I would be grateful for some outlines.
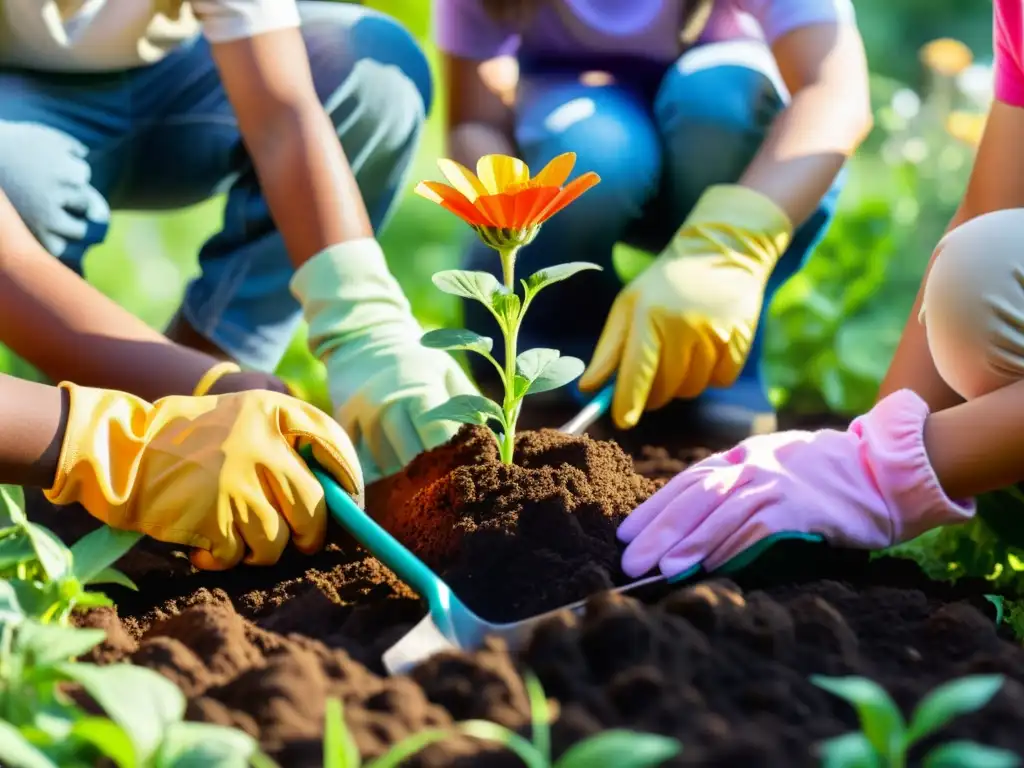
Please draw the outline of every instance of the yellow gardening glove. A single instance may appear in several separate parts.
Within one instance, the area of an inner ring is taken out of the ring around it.
[[[747,358],[756,329],[766,284],[775,264],[790,242],[793,227],[784,211],[764,195],[736,184],[709,187],[664,252],[616,297],[589,366],[580,381],[581,388],[592,392],[618,371],[612,409],[613,420],[620,429],[635,427],[643,411],[661,408],[674,398],[695,398],[709,386],[724,387],[734,383]]]
[[[203,397],[168,396],[151,404],[127,393],[81,387],[65,382],[60,385],[70,396],[69,414],[55,481],[45,496],[55,504],[81,503],[90,514],[113,527],[137,531],[163,541],[194,547],[192,562],[201,569],[225,569],[241,561],[266,566],[277,562],[290,538],[301,552],[314,552],[323,545],[326,528],[325,492],[297,451],[310,444],[316,459],[363,506],[363,481],[355,450],[343,429],[327,415],[312,406],[279,393],[262,391]]]

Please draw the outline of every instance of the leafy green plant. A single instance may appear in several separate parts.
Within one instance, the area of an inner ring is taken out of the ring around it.
[[[912,714],[909,725],[904,720],[900,710],[885,690],[869,679],[854,676],[837,678],[815,676],[811,678],[814,684],[850,703],[858,713],[862,731],[840,736],[821,745],[824,768],[905,768],[910,748],[957,717],[984,708],[1006,681],[1002,675],[976,675],[949,682],[935,689],[920,702]],[[926,755],[923,762],[924,768],[1012,768],[1021,764],[1020,758],[1010,752],[967,741],[953,741],[935,748]]]
[[[19,602],[29,614],[43,622],[65,623],[75,609],[113,605],[110,599],[100,592],[88,591],[85,587],[111,583],[134,589],[135,585],[128,577],[111,566],[139,540],[141,534],[117,530],[104,526],[88,534],[69,548],[54,534],[46,528],[30,521],[18,505],[7,505],[8,525],[0,529],[0,578],[7,578],[18,596]]]
[[[518,335],[524,316],[541,289],[586,270],[601,270],[596,264],[576,262],[548,267],[521,281],[524,295],[516,293],[515,263],[520,249],[534,240],[544,221],[599,181],[595,173],[584,174],[563,188],[576,158],[569,153],[556,158],[531,180],[527,166],[519,159],[500,155],[487,155],[478,162],[477,175],[449,159],[438,163],[453,186],[424,181],[415,189],[418,194],[445,207],[471,225],[481,241],[498,252],[502,267],[503,283],[485,271],[445,270],[432,275],[433,284],[446,293],[481,303],[494,317],[504,338],[504,359],[501,365],[492,354],[494,340],[467,329],[438,329],[424,334],[422,344],[435,349],[472,352],[483,356],[496,370],[505,392],[501,404],[477,394],[461,394],[425,413],[423,419],[452,421],[483,426],[495,422],[501,430],[497,437],[502,462],[512,463],[516,426],[524,397],[560,388],[576,379],[586,368],[582,361],[549,348],[539,348],[517,353]]]
[[[680,753],[682,748],[678,741],[667,737],[616,729],[603,732],[574,745],[556,761],[552,763],[550,729],[551,714],[546,696],[538,679],[532,675],[527,675],[525,681],[531,712],[531,739],[527,740],[510,729],[488,721],[472,720],[459,723],[449,729],[429,729],[413,735],[393,746],[389,752],[364,766],[355,743],[344,722],[342,706],[339,700],[328,701],[324,745],[324,768],[397,768],[402,762],[429,745],[459,733],[483,740],[496,742],[515,753],[529,768],[592,768],[596,766],[614,766],[618,768],[651,768]]]
[[[10,582],[0,580],[0,764],[14,768],[87,768],[101,755],[120,768],[184,768],[188,766],[273,766],[259,751],[255,740],[240,731],[208,724],[184,722],[186,699],[180,690],[157,672],[127,664],[100,666],[72,661],[104,640],[105,632],[43,623],[26,615]],[[83,710],[65,691],[66,684],[76,684],[108,717],[95,716]]]

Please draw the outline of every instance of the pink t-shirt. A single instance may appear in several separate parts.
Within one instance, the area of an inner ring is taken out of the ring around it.
[[[1005,103],[1016,107],[1024,107],[1024,17],[1022,0],[994,0],[994,59],[995,93],[996,98]]]
[[[461,58],[482,60],[508,54],[556,55],[565,58],[598,54],[639,58],[669,63],[679,57],[682,0],[550,0],[542,6],[528,27],[520,32],[503,27],[486,13],[478,0],[434,0],[433,13],[434,38],[442,51]],[[789,32],[808,25],[840,21],[854,22],[852,0],[716,0],[708,23],[701,37],[702,43],[747,38],[761,38],[770,43]]]

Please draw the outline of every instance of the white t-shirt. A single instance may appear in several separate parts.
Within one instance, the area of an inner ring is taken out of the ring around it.
[[[274,30],[296,27],[300,24],[296,0],[0,0],[0,65],[61,72],[93,72],[119,70],[154,63],[183,42],[201,32],[212,43],[243,39]]]

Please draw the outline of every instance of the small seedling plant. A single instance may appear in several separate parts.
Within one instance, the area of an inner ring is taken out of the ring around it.
[[[500,404],[480,395],[461,394],[427,412],[423,418],[479,425],[497,424],[500,461],[509,464],[513,461],[516,426],[524,397],[563,387],[580,376],[586,367],[582,361],[547,347],[518,352],[518,335],[526,312],[541,290],[585,270],[601,270],[598,265],[580,261],[549,267],[520,280],[523,295],[517,293],[515,269],[518,252],[535,239],[545,221],[600,181],[596,174],[586,173],[563,187],[574,166],[575,154],[567,153],[556,157],[532,179],[524,161],[503,155],[488,155],[479,160],[476,174],[452,160],[441,160],[438,164],[452,186],[437,182],[421,182],[415,192],[458,215],[473,228],[482,241],[498,252],[503,280],[483,271],[447,270],[435,274],[431,280],[444,292],[481,303],[495,319],[503,336],[503,363],[492,355],[494,340],[467,329],[439,329],[424,334],[421,343],[430,348],[452,351],[466,351],[481,355],[496,369],[505,394]]]
[[[85,536],[69,548],[50,530],[28,520],[21,505],[6,498],[5,519],[0,524],[0,579],[6,579],[12,587],[25,611],[43,623],[65,624],[76,609],[114,605],[102,592],[88,591],[86,587],[104,584],[116,584],[134,590],[137,586],[126,576],[111,566],[142,537],[138,533],[118,530],[103,526]]]
[[[324,768],[397,768],[405,760],[431,744],[459,734],[497,743],[513,752],[528,768],[594,768],[598,766],[614,766],[618,768],[654,768],[683,751],[677,740],[662,736],[617,729],[602,732],[572,746],[556,761],[552,762],[550,727],[551,713],[547,698],[539,680],[530,673],[524,678],[531,712],[531,738],[527,739],[500,724],[479,720],[465,721],[447,729],[427,729],[411,736],[393,746],[388,753],[364,765],[357,747],[344,721],[342,706],[338,700],[328,701],[324,743]]]
[[[885,690],[871,680],[861,677],[811,677],[814,684],[850,703],[858,713],[862,731],[840,736],[821,745],[823,768],[905,768],[910,748],[960,716],[983,709],[1003,685],[1006,679],[1000,675],[977,675],[952,681],[936,688],[921,701],[912,714],[909,725],[904,720],[899,708]],[[1021,759],[1011,752],[968,741],[953,741],[934,748],[923,759],[923,768],[1013,768],[1021,763]]]

